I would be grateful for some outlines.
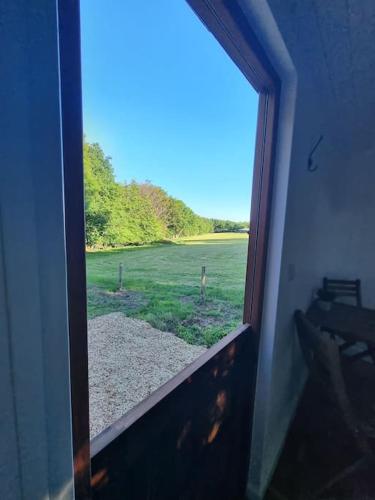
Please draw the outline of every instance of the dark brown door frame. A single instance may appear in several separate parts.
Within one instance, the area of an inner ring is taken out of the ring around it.
[[[89,421],[88,361],[87,336],[87,321],[85,243],[84,191],[83,178],[83,136],[82,113],[81,73],[80,24],[79,0],[58,0],[58,23],[60,72],[63,164],[64,180],[65,226],[69,328],[72,425],[73,463],[75,499],[91,499],[91,487]]]
[[[95,457],[137,421],[185,384],[197,373],[237,342],[242,336],[251,334],[257,340],[260,332],[272,188],[273,167],[280,82],[277,76],[236,0],[186,0],[259,94],[259,105],[252,196],[250,232],[245,294],[244,326],[227,336],[195,362],[122,418],[93,441],[91,455]],[[58,0],[63,156],[68,293],[69,317],[71,390],[73,433],[74,475],[76,499],[91,498],[91,485],[89,425],[87,331],[84,218],[83,182],[82,121],[79,0]],[[95,476],[92,483],[93,487],[100,478]]]
[[[273,163],[275,150],[277,119],[280,89],[280,81],[269,60],[262,48],[236,0],[186,0],[203,22],[216,38],[239,68],[259,95],[259,102],[251,205],[250,232],[244,303],[244,323],[250,325],[255,333],[259,336],[263,301],[265,272],[272,191]]]

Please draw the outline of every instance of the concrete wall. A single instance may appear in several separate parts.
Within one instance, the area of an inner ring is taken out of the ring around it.
[[[1,408],[0,415],[0,498],[4,500],[28,499],[73,498],[67,314],[62,175],[56,2],[52,0],[2,0],[0,11],[0,62],[1,74],[0,97],[0,351]]]

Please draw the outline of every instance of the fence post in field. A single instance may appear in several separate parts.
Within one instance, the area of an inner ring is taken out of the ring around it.
[[[201,275],[201,303],[204,304],[205,304],[206,300],[206,280],[207,282],[206,273],[206,267],[204,266],[202,266]]]
[[[120,292],[121,291],[123,290],[123,265],[121,262],[119,265],[118,288]]]

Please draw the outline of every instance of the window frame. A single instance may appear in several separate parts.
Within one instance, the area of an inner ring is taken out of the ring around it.
[[[262,313],[272,192],[272,186],[280,89],[280,81],[251,27],[237,0],[185,0],[225,50],[259,95],[259,101],[251,203],[251,214],[245,290],[243,325],[220,341],[189,366],[152,394],[91,442],[89,436],[89,410],[85,246],[84,214],[82,98],[81,83],[80,24],[79,0],[58,0],[58,13],[62,132],[67,270],[67,285],[69,320],[71,394],[74,482],[76,499],[91,498],[91,475],[90,464],[91,456],[96,454],[185,380],[189,376],[212,358],[239,335],[246,335],[250,330],[259,341]]]
[[[276,141],[278,112],[281,83],[279,78],[247,20],[237,0],[230,2],[226,0],[186,0],[189,4],[247,79],[259,96],[256,138],[252,185],[250,231],[245,288],[244,309],[243,319],[244,323],[250,325],[255,333],[259,336],[263,303],[265,273],[272,193],[273,169]]]
[[[88,346],[87,341],[87,304],[86,281],[85,239],[84,189],[83,166],[83,132],[82,109],[80,19],[79,0],[58,0],[58,29],[60,76],[61,133],[62,141],[62,163],[64,182],[65,237],[66,255],[70,370],[73,465],[75,499],[91,499],[91,470],[89,416]]]

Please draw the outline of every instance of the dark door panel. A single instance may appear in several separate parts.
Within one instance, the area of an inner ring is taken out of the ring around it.
[[[249,327],[242,327],[207,352],[196,363],[199,367],[194,371],[194,363],[178,376],[182,381],[155,405],[127,427],[126,416],[92,441],[92,486],[94,499],[142,499],[163,500],[172,499],[233,500],[243,498],[245,489],[249,456],[252,394],[255,380],[256,358],[255,338]],[[126,429],[113,439],[113,434],[123,425]]]

